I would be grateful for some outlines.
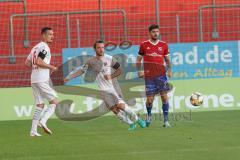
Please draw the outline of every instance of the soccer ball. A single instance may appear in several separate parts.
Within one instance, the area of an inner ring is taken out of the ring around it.
[[[201,93],[197,92],[196,92],[192,94],[190,98],[190,101],[193,106],[200,106],[203,102],[203,95]]]

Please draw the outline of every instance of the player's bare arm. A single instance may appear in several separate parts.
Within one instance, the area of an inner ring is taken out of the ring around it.
[[[35,64],[40,67],[42,68],[46,68],[51,70],[51,72],[58,70],[56,69],[58,68],[52,65],[48,64],[47,64],[43,61],[41,57],[38,57],[36,60]]]
[[[83,70],[78,70],[74,72],[69,74],[65,79],[64,77],[64,82],[67,82],[72,79],[82,75],[84,72]]]
[[[66,82],[72,79],[82,75],[82,74],[86,72],[90,65],[88,62],[90,61],[87,62],[87,63],[82,66],[77,67],[76,69],[69,73],[67,77],[64,78],[64,82]]]
[[[144,71],[141,70],[142,66],[142,61],[143,57],[140,55],[138,55],[137,58],[136,63],[136,67],[138,71],[138,76],[139,78],[143,78],[144,76]]]
[[[171,64],[169,55],[167,55],[166,57],[165,55],[165,60],[167,68],[167,75],[170,79],[172,77]]]
[[[26,59],[25,64],[25,66],[29,68],[30,70],[32,66],[32,65],[31,61],[28,59]]]

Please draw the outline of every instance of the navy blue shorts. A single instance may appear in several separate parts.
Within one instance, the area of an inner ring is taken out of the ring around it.
[[[145,85],[146,95],[153,95],[158,94],[162,92],[165,92],[171,90],[171,88],[168,82],[168,79],[166,75],[162,75],[164,76],[159,76],[151,78],[145,79]]]

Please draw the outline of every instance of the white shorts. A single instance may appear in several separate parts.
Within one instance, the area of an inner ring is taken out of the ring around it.
[[[44,99],[47,99],[45,100],[50,101],[56,98],[57,98],[57,94],[55,90],[52,87],[51,83],[48,81],[46,82],[37,83],[33,83],[31,84],[33,91],[33,93],[35,104],[42,104],[44,103]]]
[[[108,92],[100,91],[100,96],[101,98],[104,102],[106,106],[110,109],[114,106],[120,103],[125,103],[122,97],[122,94],[120,93],[112,92]]]

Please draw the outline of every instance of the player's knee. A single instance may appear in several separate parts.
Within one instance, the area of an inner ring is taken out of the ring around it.
[[[161,99],[163,103],[167,103],[168,101],[168,96],[167,95],[163,95],[162,94]]]
[[[37,104],[36,106],[40,108],[44,108],[44,104]]]
[[[56,98],[54,99],[50,101],[49,100],[49,104],[53,104],[57,105],[58,103],[57,99]]]
[[[120,103],[117,105],[117,109],[122,110],[126,109],[125,108],[125,104],[124,103]]]
[[[146,103],[147,105],[151,105],[152,104],[154,99],[152,98],[147,98]]]
[[[114,114],[118,114],[119,111],[116,105],[112,107],[111,110]]]

